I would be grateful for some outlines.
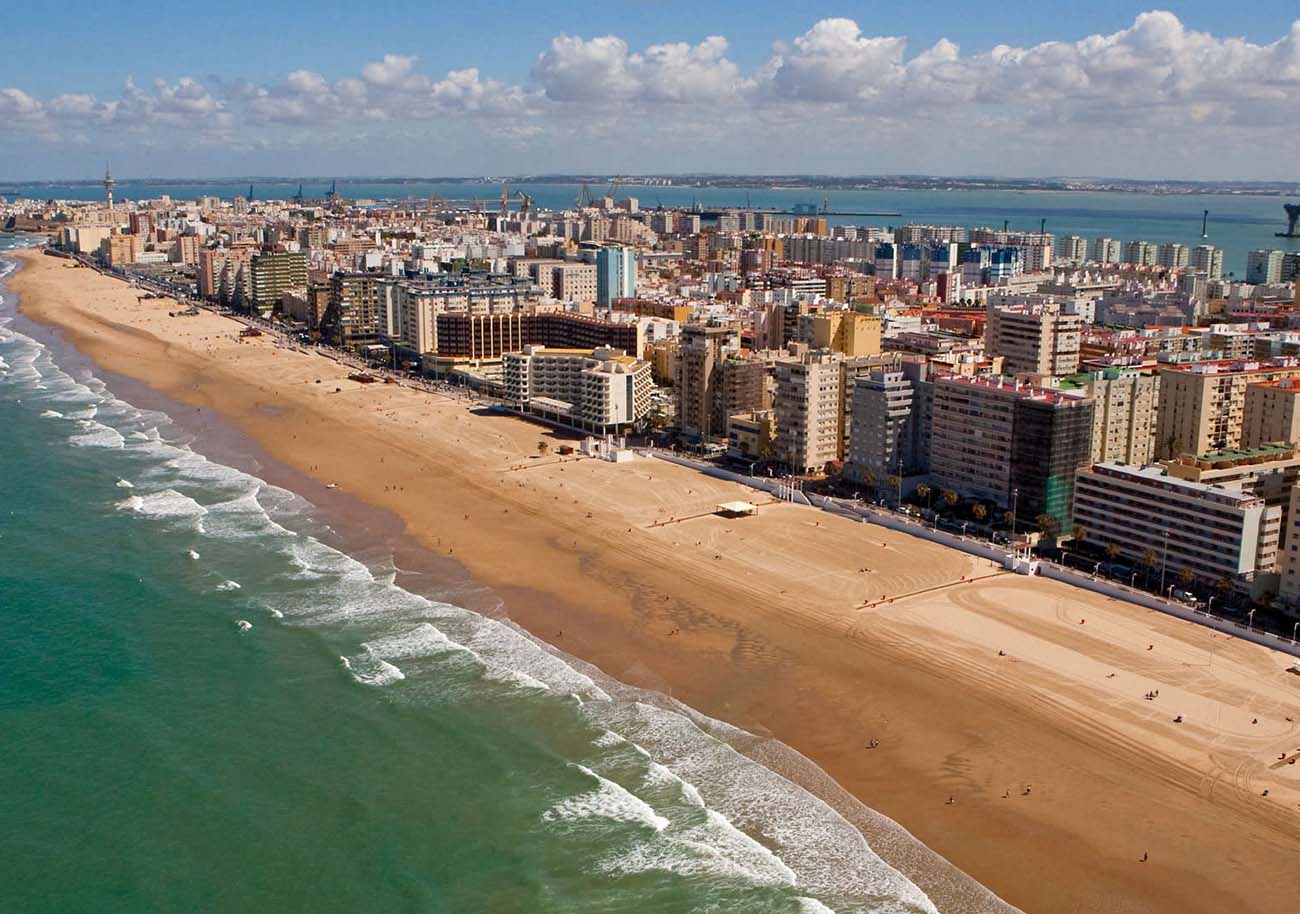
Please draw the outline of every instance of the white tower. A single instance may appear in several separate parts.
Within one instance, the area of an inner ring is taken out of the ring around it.
[[[109,169],[108,163],[106,163],[106,169],[103,184],[106,191],[107,199],[107,203],[111,217],[114,204],[113,197],[114,180]]]

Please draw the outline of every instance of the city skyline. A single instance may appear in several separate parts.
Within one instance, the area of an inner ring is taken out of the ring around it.
[[[497,35],[501,10],[482,10],[453,25],[432,24],[442,40],[420,47],[422,31],[393,28],[402,10],[385,20],[318,44],[322,30],[339,32],[329,10],[267,14],[270,35],[301,17],[299,34],[273,55],[240,53],[238,43],[218,32],[201,58],[186,34],[161,31],[149,48],[124,59],[121,44],[95,45],[87,19],[16,17],[14,69],[0,77],[0,117],[8,127],[0,141],[10,181],[86,177],[101,171],[107,156],[118,174],[209,176],[240,174],[485,174],[560,173],[911,174],[1289,180],[1296,176],[1285,131],[1300,112],[1300,22],[1280,3],[1253,8],[1249,34],[1206,4],[1183,4],[1177,13],[1108,3],[1099,14],[1024,15],[1004,30],[946,17],[866,16],[861,10],[821,8],[750,17],[690,10],[672,2],[612,4],[569,15],[517,10]],[[56,69],[33,66],[56,32],[64,48],[99,47]],[[130,17],[106,31],[110,38],[130,28]],[[267,38],[249,36],[251,50]]]

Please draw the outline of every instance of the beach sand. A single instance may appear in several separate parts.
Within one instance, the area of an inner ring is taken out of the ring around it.
[[[1042,579],[1000,573],[990,563],[919,539],[787,504],[655,459],[619,464],[556,455],[559,434],[519,419],[474,413],[464,399],[347,380],[348,369],[322,356],[281,347],[268,337],[240,340],[238,323],[220,316],[168,317],[171,301],[137,301],[138,290],[62,260],[27,252],[27,267],[9,279],[28,318],[55,326],[93,361],[193,407],[217,411],[278,460],[318,481],[303,494],[321,503],[342,492],[397,515],[415,541],[455,560],[503,597],[511,619],[624,682],[666,692],[707,714],[784,742],[810,758],[853,795],[893,819],[1002,897],[1030,913],[1283,911],[1300,895],[1300,764],[1288,764],[1300,747],[1300,677],[1285,672],[1290,658],[1158,613]],[[720,501],[762,501],[757,517],[727,520],[709,513]]]

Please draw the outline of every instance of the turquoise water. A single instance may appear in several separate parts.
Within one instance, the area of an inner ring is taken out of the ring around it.
[[[1123,240],[1144,239],[1155,242],[1212,243],[1224,249],[1224,272],[1244,277],[1248,252],[1261,247],[1300,251],[1300,240],[1273,237],[1285,227],[1284,198],[1241,195],[1153,195],[1123,193],[906,190],[830,191],[828,197],[831,211],[901,213],[897,217],[830,218],[832,224],[896,225],[911,222],[1001,227],[1006,220],[1013,229],[1036,231],[1044,218],[1047,230],[1057,235],[1108,236]],[[349,199],[426,198],[431,194],[454,200],[482,199],[489,209],[499,204],[500,185],[473,183],[369,183],[361,180],[339,184],[339,192]],[[618,194],[637,196],[644,209],[658,205],[717,207],[748,205],[746,191],[737,189],[627,186]],[[228,199],[248,193],[248,183],[214,182],[210,184],[184,185],[123,180],[116,185],[118,199],[146,199],[168,194],[175,199],[192,199],[203,193]],[[748,201],[755,208],[790,208],[798,204],[822,205],[822,192],[814,189],[749,190]],[[532,195],[538,207],[559,209],[573,206],[579,190],[578,185],[511,184],[511,192],[521,190]],[[26,196],[68,199],[102,199],[103,190],[99,186],[47,184],[17,187]],[[254,184],[255,198],[287,199],[297,192],[297,182]],[[320,197],[328,191],[328,184],[305,185],[305,195]],[[1201,239],[1202,211],[1210,210],[1209,238]],[[592,193],[603,194],[608,188],[592,187]]]
[[[735,749],[754,739],[664,699],[625,689],[495,619],[457,605],[464,581],[419,595],[402,588],[390,557],[355,558],[337,548],[319,512],[297,495],[210,459],[168,416],[123,402],[101,381],[25,333],[9,302],[0,305],[0,742],[0,910],[18,912],[501,912],[919,912],[936,910],[919,888],[879,858],[841,813]],[[879,843],[922,867],[934,862],[898,828],[859,809]],[[999,906],[973,883],[954,891],[989,911]]]

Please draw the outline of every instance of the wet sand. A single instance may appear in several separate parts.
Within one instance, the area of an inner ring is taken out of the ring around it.
[[[323,504],[344,494],[399,517],[411,539],[454,560],[503,597],[514,621],[621,680],[663,691],[712,716],[779,739],[811,758],[851,794],[889,816],[1008,901],[1032,912],[1282,910],[1300,892],[1300,766],[1277,758],[1300,750],[1300,677],[1285,673],[1286,657],[1156,613],[1042,579],[996,574],[988,563],[911,537],[787,504],[763,504],[757,517],[729,520],[707,514],[719,501],[756,499],[753,491],[651,459],[620,465],[555,455],[556,433],[517,419],[473,413],[462,399],[346,380],[347,369],[319,355],[290,351],[266,337],[240,341],[237,323],[216,315],[169,318],[170,301],[137,301],[138,290],[55,258],[26,254],[27,268],[9,279],[28,317],[54,326],[101,367],[142,382],[198,411],[215,410],[274,458],[307,477],[305,495]],[[887,595],[894,601],[865,611],[861,605]]]

